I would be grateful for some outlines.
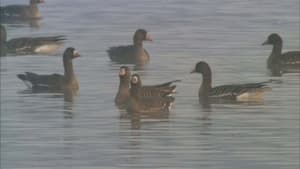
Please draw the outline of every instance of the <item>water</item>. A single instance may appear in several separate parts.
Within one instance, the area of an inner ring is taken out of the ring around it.
[[[277,78],[283,82],[270,84],[273,90],[266,94],[264,104],[213,104],[210,111],[203,110],[199,104],[197,94],[201,79],[200,75],[189,73],[197,62],[201,60],[207,61],[213,69],[213,85],[221,84],[263,81],[271,79],[266,70],[266,60],[271,51],[271,47],[261,46],[271,32],[277,32],[283,37],[283,50],[299,50],[299,0],[288,0],[275,2],[271,0],[231,0],[227,1],[217,0],[195,0],[183,1],[175,0],[163,1],[159,0],[99,1],[95,0],[83,1],[75,0],[71,1],[51,0],[39,6],[43,17],[38,27],[31,27],[27,24],[7,24],[8,39],[21,36],[64,35],[68,37],[65,47],[72,46],[79,50],[82,57],[74,60],[75,71],[81,88],[71,102],[61,94],[46,93],[34,94],[27,91],[25,86],[15,75],[27,71],[39,73],[63,73],[61,56],[26,56],[1,58],[1,168],[124,168],[167,168],[250,169],[255,168],[272,169],[276,168],[285,169],[299,168],[299,74],[288,74]],[[183,79],[178,85],[175,107],[168,117],[154,117],[131,120],[127,119],[120,119],[120,112],[114,105],[113,100],[117,90],[119,65],[111,63],[105,51],[111,46],[131,44],[132,34],[138,28],[146,28],[155,40],[151,43],[145,43],[145,47],[150,54],[150,62],[144,69],[135,71],[141,75],[144,84],[153,84],[176,79]],[[2,0],[0,5],[27,2],[14,0]]]

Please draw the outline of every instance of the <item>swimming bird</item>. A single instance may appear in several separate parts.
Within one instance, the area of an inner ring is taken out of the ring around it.
[[[195,69],[190,73],[201,73],[202,75],[202,82],[198,93],[199,99],[200,102],[207,101],[207,99],[211,101],[222,101],[222,100],[243,102],[252,101],[261,101],[263,97],[264,92],[270,90],[271,88],[266,85],[267,82],[254,83],[236,84],[221,85],[221,86],[212,87],[212,73],[210,67],[206,62],[202,61],[201,61],[196,64]]]
[[[29,5],[11,5],[0,7],[1,19],[5,20],[16,19],[37,19],[41,18],[41,16],[38,8],[38,4],[40,3],[44,3],[44,0],[30,0],[30,1]]]
[[[268,36],[268,39],[261,45],[273,45],[273,48],[271,53],[267,61],[267,65],[268,69],[272,72],[273,75],[280,75],[281,73],[290,72],[300,72],[300,51],[291,51],[283,53],[282,52],[282,46],[283,42],[281,37],[277,34],[273,33]]]
[[[133,74],[131,78],[130,99],[126,110],[127,110],[128,113],[140,113],[144,114],[153,113],[157,113],[170,112],[171,109],[174,101],[175,101],[174,97],[170,96],[163,97],[157,96],[152,96],[146,97],[142,95],[143,90],[142,89],[140,76],[137,74]]]
[[[17,77],[23,81],[29,88],[36,90],[41,90],[58,91],[62,91],[66,89],[78,90],[79,87],[73,68],[72,60],[75,58],[80,57],[80,56],[79,52],[74,49],[73,47],[69,47],[64,51],[63,58],[64,75],[58,74],[42,75],[30,72],[26,72],[25,74],[18,74]]]
[[[126,108],[128,101],[130,97],[130,83],[131,75],[129,67],[125,66],[121,66],[120,68],[119,75],[120,82],[118,91],[115,97],[115,104],[120,108]],[[181,81],[179,80],[174,80],[168,82],[156,85],[146,86],[142,86],[142,84],[138,84],[141,86],[141,90],[140,94],[145,97],[150,96],[158,96],[162,97],[169,96],[175,93],[176,91],[176,85],[173,85],[173,83]],[[141,81],[138,82],[141,83]]]
[[[142,65],[146,64],[149,60],[149,54],[143,46],[143,41],[152,41],[152,39],[149,33],[144,29],[137,29],[133,37],[133,45],[124,46],[110,47],[107,51],[108,54],[111,60],[112,61],[117,63],[126,64],[131,64]]]
[[[0,25],[0,33],[1,47],[1,51],[6,51],[0,56],[5,56],[6,54],[19,55],[37,54],[41,54],[48,55],[55,54],[59,48],[63,45],[63,40],[67,39],[65,37],[61,35],[57,36],[39,37],[33,37],[35,38],[30,37],[14,38],[16,39],[7,40],[7,35],[5,27],[2,25]]]

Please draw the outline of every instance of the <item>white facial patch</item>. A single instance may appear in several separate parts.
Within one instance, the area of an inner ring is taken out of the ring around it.
[[[126,70],[123,68],[121,68],[119,74],[119,75],[123,75],[122,76],[126,74]]]
[[[137,76],[133,76],[132,78],[132,82],[135,84],[138,83],[138,77]]]

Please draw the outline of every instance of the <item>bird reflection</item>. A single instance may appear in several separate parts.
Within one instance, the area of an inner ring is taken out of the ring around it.
[[[63,145],[62,149],[63,153],[62,157],[64,160],[64,165],[68,166],[68,165],[72,164],[70,162],[73,158],[73,146],[74,148],[73,142],[75,138],[74,139],[73,130],[73,119],[74,115],[73,112],[74,98],[77,94],[77,90],[72,90],[54,91],[44,90],[29,89],[22,91],[19,93],[26,94],[47,94],[46,97],[57,98],[63,98],[64,103],[62,108],[63,112],[63,126],[62,131],[63,141]],[[51,95],[49,97],[48,93],[49,94]]]
[[[65,163],[66,161],[65,165],[67,166],[71,164],[70,161],[72,161],[73,157],[73,142],[75,139],[73,134],[72,134],[74,129],[73,128],[73,119],[74,115],[73,112],[74,98],[77,94],[77,90],[72,90],[68,89],[63,91],[64,104],[63,109],[64,114],[63,133],[63,144],[64,142],[63,151],[63,156]]]
[[[243,102],[239,102],[231,100],[216,100],[207,98],[205,99],[201,99],[199,100],[199,104],[201,108],[201,111],[202,115],[201,120],[210,120],[210,116],[212,111],[212,105],[229,105],[227,104],[234,105],[240,105],[253,106],[257,106],[264,105],[264,103],[265,103],[263,99],[254,100],[254,101]]]
[[[141,117],[140,113],[132,113],[130,119],[131,125],[131,129],[140,129],[141,127]]]
[[[148,124],[151,123],[157,123],[162,122],[159,120],[164,120],[169,119],[169,114],[168,112],[152,113],[137,113],[135,112],[129,113],[124,110],[119,110],[120,112],[120,118],[121,120],[124,119],[130,120],[130,128],[135,130],[137,129],[141,129],[142,125],[146,123]],[[149,121],[145,122],[142,121],[145,120],[155,120],[150,122]]]
[[[78,95],[77,94],[77,90],[64,90],[63,95],[64,93],[64,118],[73,118],[72,107],[73,109],[74,96]]]
[[[143,151],[141,151],[145,142],[143,139],[145,133],[143,132],[148,131],[145,126],[143,130],[143,126],[151,124],[150,125],[158,123],[161,123],[170,118],[168,113],[144,114],[146,113],[126,113],[126,116],[125,113],[127,111],[124,110],[123,114],[120,119],[120,135],[121,141],[119,147],[119,149],[121,149],[123,153],[120,154],[120,161],[121,165],[123,163],[135,165],[140,163],[142,162],[142,158]]]
[[[204,120],[209,120],[210,118],[210,114],[212,110],[211,109],[211,104],[209,99],[207,98],[205,99],[204,99],[200,101],[199,101],[202,111],[202,115],[201,119]]]
[[[51,91],[38,88],[40,89],[27,89],[20,92],[22,94],[51,94],[49,95],[51,96],[47,95],[47,97],[56,98],[63,98],[64,100],[64,107],[63,105],[64,117],[67,118],[72,118],[73,116],[72,110],[73,108],[74,96],[78,95],[77,94],[77,90],[66,90],[68,89],[61,91]]]
[[[72,134],[74,129],[73,128],[73,121],[74,113],[73,115],[74,96],[78,95],[77,94],[77,90],[65,90],[63,91],[64,103],[63,109],[64,114],[63,133],[63,144],[64,142],[63,151],[63,156],[65,163],[66,167],[67,166],[71,164],[70,161],[72,161],[73,157],[73,142],[75,139],[73,134]]]
[[[141,130],[137,130],[140,128],[140,118],[136,118],[139,116],[135,116],[133,119],[133,124],[131,119],[131,127],[128,131],[128,125],[127,118],[120,119],[120,129],[121,127],[120,137],[122,141],[120,142],[119,149],[123,150],[121,154],[120,155],[119,163],[133,164],[137,164],[140,163],[141,158],[141,152],[140,150],[142,146],[143,140],[142,142],[141,138],[143,135]]]

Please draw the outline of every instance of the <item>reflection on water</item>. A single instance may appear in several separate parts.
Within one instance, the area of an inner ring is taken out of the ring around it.
[[[144,114],[138,113],[129,113],[125,111],[127,110],[119,110],[120,114],[120,118],[121,120],[128,119],[126,120],[130,121],[131,129],[141,129],[142,125],[144,120],[164,120],[164,121],[168,119],[169,117],[169,113],[167,112],[163,112],[150,114],[148,113]]]
[[[65,90],[63,94],[64,96],[64,108],[63,106],[64,114],[64,118],[67,118],[65,119],[70,118],[70,120],[73,116],[72,109],[74,100],[74,96],[78,95],[77,94],[77,91],[71,90]]]
[[[212,111],[211,104],[208,98],[204,99],[204,101],[199,101],[199,103],[201,107],[200,111],[201,110],[200,114],[201,112],[202,114],[202,118],[200,119],[205,120],[211,119],[210,118],[210,114]]]
[[[72,118],[72,109],[74,101],[74,97],[76,97],[78,91],[76,90],[64,89],[66,90],[60,91],[50,91],[47,89],[42,89],[38,88],[40,89],[28,89],[21,91],[17,92],[17,93],[25,95],[27,97],[29,97],[33,95],[41,95],[45,94],[45,97],[57,99],[63,99],[64,101],[64,105],[62,108],[64,111],[65,118]]]

